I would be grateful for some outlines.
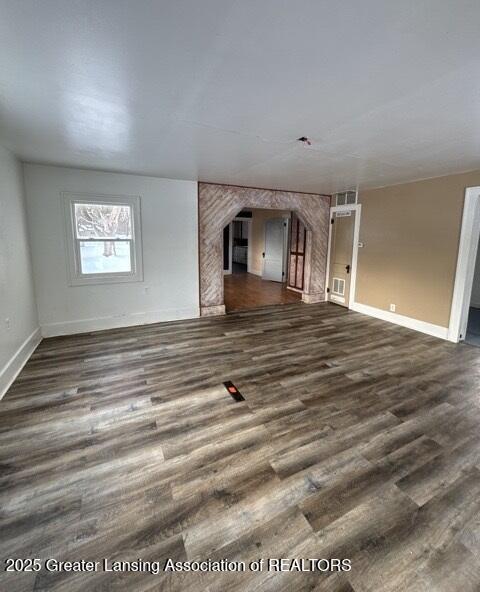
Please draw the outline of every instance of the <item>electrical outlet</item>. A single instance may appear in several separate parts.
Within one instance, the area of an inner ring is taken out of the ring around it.
[[[391,305],[390,303],[390,310],[391,312],[395,312],[396,310],[396,305],[392,303]]]

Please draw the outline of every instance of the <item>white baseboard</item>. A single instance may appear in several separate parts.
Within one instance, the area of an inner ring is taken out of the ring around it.
[[[75,334],[103,330],[171,321],[196,318],[200,317],[200,312],[198,307],[181,309],[167,309],[160,311],[156,311],[86,319],[62,322],[41,324],[41,333],[43,337],[50,337]]]
[[[0,372],[0,401],[8,390],[41,341],[41,337],[40,328],[36,328],[32,333],[22,344]]]
[[[329,297],[330,300],[337,303],[344,304],[345,304],[345,297],[336,296],[335,294],[330,294]]]
[[[395,324],[427,334],[436,337],[447,340],[448,338],[448,328],[422,321],[398,314],[355,302],[350,307],[351,310]]]

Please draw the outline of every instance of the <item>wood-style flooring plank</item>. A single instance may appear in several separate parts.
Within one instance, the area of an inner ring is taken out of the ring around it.
[[[0,572],[0,590],[11,592],[53,591],[184,592],[259,592],[477,592],[480,588],[480,401],[480,349],[446,342],[328,304],[287,303],[281,306],[244,311],[222,317],[194,319],[43,340],[0,404],[0,556],[70,559],[166,560],[227,559],[246,562],[261,558],[350,558],[353,569],[344,572],[176,573],[33,573],[15,574]],[[245,399],[236,403],[223,385],[232,380]]]

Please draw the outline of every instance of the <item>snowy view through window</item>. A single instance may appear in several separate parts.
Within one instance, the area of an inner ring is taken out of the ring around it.
[[[79,244],[79,256],[82,274],[128,273],[132,271],[131,251],[132,229],[132,220],[131,207],[127,205],[98,204],[76,203],[74,207],[75,223],[75,237]]]

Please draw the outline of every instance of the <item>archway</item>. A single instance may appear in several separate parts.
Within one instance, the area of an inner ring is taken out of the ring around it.
[[[281,191],[203,183],[199,183],[199,236],[200,278],[200,311],[202,316],[220,315],[225,313],[223,286],[223,250],[222,239],[224,226],[244,208],[278,209],[295,211],[305,225],[307,230],[305,265],[305,280],[303,298],[304,302],[309,303],[323,301],[325,297],[325,279],[328,242],[330,197],[325,195]]]

